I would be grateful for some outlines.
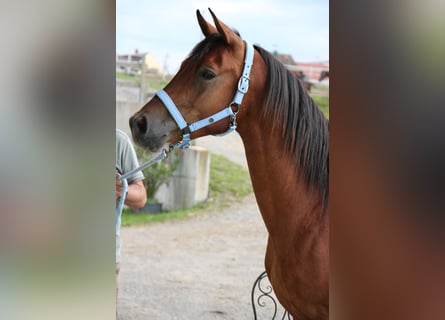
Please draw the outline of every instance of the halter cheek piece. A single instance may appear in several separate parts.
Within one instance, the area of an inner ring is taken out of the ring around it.
[[[237,128],[236,117],[243,99],[245,93],[248,91],[250,79],[250,72],[253,64],[254,50],[253,46],[245,41],[246,47],[244,65],[241,77],[240,77],[237,90],[231,103],[227,107],[216,113],[208,117],[190,124],[187,123],[173,101],[163,89],[156,92],[157,97],[161,100],[182,132],[181,141],[172,144],[172,147],[183,149],[187,149],[190,145],[190,135],[191,133],[217,122],[228,117],[230,118],[230,122],[228,130],[226,132],[219,134],[215,134],[215,136],[223,136],[232,132]],[[232,106],[236,106],[236,111],[232,111]]]

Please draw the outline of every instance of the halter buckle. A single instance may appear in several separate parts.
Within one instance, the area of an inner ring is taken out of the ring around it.
[[[182,140],[178,142],[174,143],[173,143],[169,146],[173,146],[173,148],[177,148],[183,150],[185,150],[189,148],[190,147],[190,143],[191,139],[190,138],[190,134],[188,133],[186,133],[182,135]]]
[[[240,79],[239,78],[238,87],[238,91],[244,94],[247,93],[249,87],[250,79],[248,76],[242,75]]]

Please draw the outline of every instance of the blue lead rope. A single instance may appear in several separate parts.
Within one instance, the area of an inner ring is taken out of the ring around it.
[[[120,225],[121,221],[121,216],[125,200],[128,187],[128,183],[126,178],[120,179],[122,176],[118,178],[122,181],[123,184],[121,196],[118,203],[116,215],[116,227],[117,229]]]
[[[117,179],[121,181],[122,181],[123,185],[121,196],[118,203],[116,211],[116,231],[120,225],[122,212],[128,189],[128,185],[127,178],[135,173],[144,169],[154,164],[155,163],[164,159],[168,156],[168,151],[164,149],[163,149],[161,153],[154,158],[146,162],[140,166],[122,175]]]

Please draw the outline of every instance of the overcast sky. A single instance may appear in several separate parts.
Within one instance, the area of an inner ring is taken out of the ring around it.
[[[133,52],[137,49],[141,52],[148,52],[153,55],[161,66],[167,65],[168,72],[175,73],[181,62],[188,54],[197,42],[203,39],[196,17],[195,9],[200,9],[205,19],[213,23],[207,8],[211,8],[220,20],[239,31],[242,37],[253,44],[257,44],[270,51],[276,50],[281,53],[291,54],[296,62],[329,60],[329,0],[192,0],[146,1],[142,0],[117,0],[116,9],[116,50],[118,54]]]

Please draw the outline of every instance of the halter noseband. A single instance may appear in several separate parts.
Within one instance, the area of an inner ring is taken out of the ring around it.
[[[254,49],[252,45],[246,42],[246,50],[243,71],[238,83],[237,90],[231,103],[224,109],[208,117],[190,124],[187,123],[181,114],[174,102],[164,90],[160,90],[156,93],[157,97],[161,100],[180,129],[183,133],[180,141],[172,144],[173,147],[183,149],[187,149],[190,145],[190,134],[196,131],[212,124],[228,117],[230,117],[230,122],[228,130],[226,132],[219,134],[215,134],[215,136],[223,136],[232,132],[237,128],[236,116],[244,96],[248,91],[250,79],[249,77],[252,65],[253,65]],[[232,106],[236,106],[237,108],[235,112],[232,110]]]

